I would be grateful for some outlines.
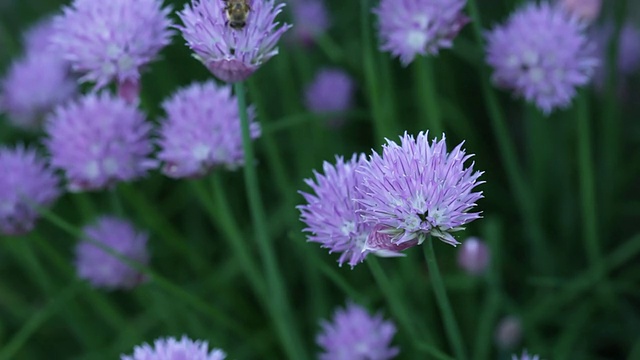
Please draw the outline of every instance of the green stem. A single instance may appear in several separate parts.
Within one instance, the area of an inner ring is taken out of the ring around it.
[[[111,206],[112,211],[119,217],[123,218],[125,217],[125,213],[124,208],[118,194],[116,185],[114,187],[109,190],[109,198]]]
[[[259,252],[265,268],[265,273],[271,301],[272,317],[281,340],[289,357],[293,359],[306,359],[307,355],[302,346],[302,342],[299,338],[299,333],[295,328],[291,312],[291,308],[288,303],[284,287],[270,239],[265,212],[260,193],[255,163],[253,144],[251,140],[245,95],[245,88],[242,82],[234,83],[234,88],[238,103],[241,124],[245,166],[244,171],[245,186],[249,203],[250,210]]]
[[[433,246],[433,239],[429,236],[423,244],[425,257],[437,302],[443,318],[445,327],[446,333],[453,348],[457,360],[463,360],[467,359],[463,345],[462,337],[453,313],[438,266]]]
[[[434,68],[434,60],[426,57],[420,57],[415,62],[416,81],[417,83],[416,103],[420,105],[422,109],[424,121],[433,136],[439,136],[443,133],[444,129],[439,103]]]

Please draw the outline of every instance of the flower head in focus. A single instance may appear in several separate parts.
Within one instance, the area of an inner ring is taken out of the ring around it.
[[[379,36],[382,42],[380,50],[390,52],[395,57],[399,57],[402,64],[406,66],[418,55],[437,55],[440,49],[452,47],[453,40],[462,28],[469,20],[462,12],[467,0],[381,0],[379,7],[374,10],[379,19]]]
[[[512,355],[512,360],[540,360],[540,357],[537,355],[529,355],[527,351],[525,350],[524,350],[521,356],[516,355]]]
[[[153,148],[149,139],[151,127],[145,120],[144,115],[133,105],[106,93],[88,95],[78,100],[58,107],[48,118],[44,127],[49,139],[44,140],[51,156],[51,163],[53,167],[64,170],[68,181],[67,188],[72,191],[96,190],[105,188],[119,181],[128,181],[144,176],[148,170],[155,167],[157,163],[149,158]]]
[[[74,0],[72,4],[63,8],[63,13],[55,19],[55,32],[52,38],[52,46],[58,52],[64,54],[65,59],[71,63],[73,69],[83,75],[81,82],[95,82],[96,88],[100,89],[115,80],[122,87],[136,87],[139,83],[141,68],[153,60],[162,48],[170,43],[172,34],[170,28],[172,24],[169,15],[171,8],[162,8],[162,0],[111,0],[107,1],[85,0]]]
[[[337,309],[331,322],[325,321],[321,322],[322,332],[316,337],[316,343],[325,351],[319,356],[319,360],[387,360],[396,357],[400,349],[391,346],[392,339],[396,332],[396,328],[393,322],[384,320],[381,314],[371,315],[363,307],[349,302],[345,309]]]
[[[560,4],[568,11],[574,14],[580,18],[585,21],[590,22],[594,21],[599,15],[601,10],[602,4],[602,0],[560,0]]]
[[[343,70],[332,68],[325,68],[318,72],[312,83],[305,88],[305,104],[308,109],[315,113],[332,112],[338,112],[348,110],[352,104],[355,85],[353,79]],[[335,118],[330,120],[330,124],[334,126],[339,126],[344,120],[340,118]]]
[[[275,5],[274,0],[254,0],[249,3],[250,7],[245,25],[239,29],[231,27],[225,14],[225,2],[221,0],[192,0],[192,3],[188,5],[178,14],[185,26],[177,26],[189,46],[195,52],[195,57],[205,65],[220,80],[231,83],[245,80],[264,63],[279,52],[276,45],[283,33],[291,27],[288,23],[278,27],[279,23],[275,22],[275,18],[282,10],[284,4]]]
[[[54,174],[46,165],[45,161],[38,156],[34,150],[19,146],[11,149],[0,145],[0,233],[7,235],[19,235],[24,234],[32,230],[38,217],[38,212],[33,206],[49,206],[59,197],[58,180]]]
[[[487,61],[494,69],[492,79],[497,86],[511,90],[518,96],[524,97],[527,101],[532,102],[546,114],[557,108],[566,108],[576,94],[576,87],[586,85],[590,80],[599,61],[592,55],[593,47],[585,33],[585,24],[576,16],[565,11],[560,7],[543,2],[539,4],[533,3],[526,5],[511,16],[506,23],[493,29],[487,36]]]
[[[226,356],[225,352],[219,349],[208,350],[208,342],[198,340],[194,341],[184,336],[180,340],[170,337],[157,339],[152,346],[146,343],[140,346],[135,346],[133,355],[122,355],[120,360],[224,360]]]
[[[420,132],[416,138],[405,133],[399,145],[389,139],[383,147],[382,156],[374,152],[365,166],[361,166],[358,171],[363,178],[359,189],[363,196],[356,200],[361,206],[359,212],[365,222],[377,226],[377,232],[367,240],[366,249],[394,247],[404,248],[422,243],[429,234],[453,246],[459,244],[450,233],[463,229],[464,225],[481,217],[479,212],[470,212],[482,196],[482,192],[473,192],[474,188],[483,182],[477,180],[483,172],[473,171],[473,163],[465,168],[465,162],[473,155],[467,155],[460,144],[451,151],[447,152],[444,134],[440,141],[433,140],[429,145],[428,133]]]
[[[160,131],[160,151],[157,157],[164,162],[163,173],[171,177],[191,177],[204,175],[214,166],[223,166],[229,169],[235,169],[243,165],[244,159],[240,122],[237,100],[232,94],[230,86],[217,86],[213,80],[200,84],[194,84],[179,90],[169,99],[162,104],[168,118],[162,125]],[[252,107],[248,108],[251,136],[253,140],[260,136],[260,127],[258,123],[252,122],[256,114]]]
[[[82,230],[85,238],[80,240],[75,248],[76,258],[76,267],[79,278],[89,281],[95,288],[115,289],[119,288],[126,289],[132,288],[144,281],[146,276],[98,246],[95,242],[100,243],[126,258],[146,265],[149,261],[147,246],[148,236],[136,230],[129,222],[115,217],[103,216],[93,224],[87,226]]]
[[[293,28],[293,36],[295,40],[304,45],[310,45],[314,43],[316,37],[326,32],[330,25],[329,16],[324,0],[296,0],[291,3],[294,22],[296,24]]]

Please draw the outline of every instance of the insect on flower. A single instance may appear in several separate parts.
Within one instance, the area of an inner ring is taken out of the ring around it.
[[[245,27],[248,16],[251,9],[247,2],[249,0],[222,0],[226,5],[224,9],[227,19],[226,24],[232,28],[238,30],[240,30]]]

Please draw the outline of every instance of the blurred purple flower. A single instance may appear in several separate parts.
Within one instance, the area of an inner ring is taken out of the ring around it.
[[[358,205],[352,200],[360,196],[356,189],[361,177],[354,171],[365,161],[364,154],[358,155],[354,154],[346,163],[342,157],[336,157],[336,166],[327,162],[323,163],[323,174],[314,171],[315,179],[305,179],[305,183],[313,189],[315,195],[304,192],[300,192],[308,204],[297,206],[301,213],[301,220],[308,226],[303,230],[311,233],[308,237],[308,241],[318,243],[332,252],[342,253],[338,261],[340,265],[346,262],[352,267],[363,261],[368,252],[364,248],[365,242],[371,230],[371,226],[364,224],[356,213]]]
[[[387,360],[396,357],[400,350],[396,347],[391,347],[391,341],[396,332],[396,328],[393,322],[384,320],[381,314],[371,316],[363,307],[349,302],[345,309],[337,309],[331,322],[321,321],[322,332],[316,337],[316,342],[325,352],[319,355],[319,360]]]
[[[67,187],[69,191],[95,190],[105,188],[119,181],[128,181],[144,176],[148,170],[155,167],[156,163],[148,157],[153,150],[149,137],[151,126],[145,120],[144,116],[136,107],[106,93],[88,95],[78,100],[59,107],[46,119],[45,130],[49,137],[44,141],[51,155],[51,165],[65,171],[68,183]]]
[[[235,169],[243,165],[244,161],[240,123],[237,100],[232,94],[230,86],[218,86],[212,81],[200,84],[193,84],[176,92],[170,99],[166,100],[163,104],[167,117],[160,130],[160,151],[157,157],[165,163],[161,171],[168,176],[177,178],[200,176],[206,174],[212,167],[223,166],[229,169]],[[249,115],[251,136],[254,140],[259,137],[261,131],[258,123],[253,122],[255,115],[255,110],[251,106],[248,110]]]
[[[74,70],[85,75],[79,80],[95,82],[96,89],[100,89],[114,80],[121,86],[136,87],[139,82],[141,68],[153,60],[162,48],[170,43],[172,34],[171,28],[172,22],[169,17],[170,8],[162,8],[162,0],[111,0],[107,1],[85,0],[74,0],[72,4],[63,8],[63,13],[55,19],[55,33],[52,38],[53,48],[64,55],[65,59],[71,63]]]
[[[355,85],[353,79],[344,71],[340,69],[330,68],[326,68],[319,71],[312,83],[307,86],[305,90],[305,104],[308,109],[315,113],[334,112],[346,111],[352,106],[354,89]],[[340,126],[343,122],[343,118],[335,118],[328,121],[331,126]]]
[[[497,346],[501,349],[508,349],[512,348],[516,345],[521,341],[522,333],[522,324],[521,320],[517,317],[513,316],[506,316],[500,320],[496,327],[494,336]]]
[[[330,25],[329,14],[324,0],[296,0],[291,2],[293,19],[295,24],[292,35],[296,41],[304,45],[308,46],[313,44],[316,37],[326,32]]]
[[[458,253],[457,261],[459,266],[469,274],[474,276],[478,276],[484,273],[488,268],[490,260],[490,250],[486,243],[478,238],[474,237],[470,237],[463,242],[461,248]]]
[[[540,357],[537,355],[529,355],[527,351],[528,350],[524,350],[521,356],[516,355],[512,355],[512,360],[540,360]]]
[[[640,30],[630,23],[625,23],[620,30],[618,47],[617,62],[615,69],[616,73],[621,77],[620,81],[636,72],[640,67]],[[596,43],[596,54],[602,66],[598,67],[594,76],[594,83],[597,88],[603,89],[605,85],[605,81],[607,74],[607,66],[608,48],[614,37],[614,27],[612,23],[608,23],[603,26],[594,29],[592,35]]]
[[[437,55],[442,48],[452,48],[453,40],[464,25],[470,21],[462,12],[467,0],[381,0],[379,7],[373,10],[379,17],[379,36],[381,40],[381,50],[390,52],[395,57],[399,57],[401,62],[405,66],[412,62],[417,55]]]
[[[189,46],[195,53],[194,57],[203,63],[220,80],[231,83],[245,80],[265,62],[278,53],[276,45],[282,34],[292,26],[285,24],[279,27],[274,18],[282,11],[284,4],[275,5],[274,0],[254,1],[250,2],[250,10],[244,27],[240,29],[234,29],[228,25],[224,10],[225,4],[223,0],[192,0],[192,3],[188,5],[178,14],[185,26],[177,26]]]
[[[592,55],[593,47],[585,33],[585,23],[580,21],[578,17],[570,15],[560,7],[543,2],[539,4],[533,3],[526,5],[512,15],[505,24],[497,27],[487,34],[487,62],[493,67],[494,71],[492,79],[497,86],[511,90],[518,96],[524,97],[527,101],[535,103],[545,114],[549,114],[554,108],[566,108],[576,94],[576,87],[588,84],[599,61]]]
[[[194,341],[184,336],[179,341],[172,337],[162,338],[155,340],[153,347],[145,343],[143,345],[135,347],[133,355],[121,355],[121,360],[223,360],[227,357],[224,351],[215,348],[209,351],[207,342],[198,340]]]
[[[602,4],[602,0],[559,0],[561,5],[565,9],[570,12],[574,14],[583,20],[588,22],[592,22],[599,16]]]
[[[45,207],[53,203],[59,196],[58,181],[54,174],[46,165],[45,161],[38,156],[34,150],[18,145],[14,150],[0,145],[0,233],[7,235],[20,235],[30,232],[35,227],[35,223],[38,217],[38,212],[33,205]]]
[[[378,227],[377,237],[370,237],[365,245],[367,249],[404,248],[421,244],[428,234],[454,246],[459,244],[450,233],[462,230],[464,225],[481,217],[479,212],[468,212],[476,206],[476,201],[482,198],[482,192],[472,192],[476,186],[485,182],[477,180],[483,172],[473,171],[473,163],[466,169],[464,163],[473,155],[467,155],[460,144],[448,154],[444,134],[440,141],[434,140],[429,146],[428,133],[420,132],[416,138],[406,133],[401,138],[401,146],[389,139],[384,147],[382,156],[374,152],[366,164],[357,169],[363,179],[358,189],[363,196],[355,201],[361,205],[359,212],[365,222]]]
[[[128,221],[108,216],[103,216],[94,223],[83,228],[84,238],[76,245],[76,268],[79,277],[90,282],[92,286],[109,290],[120,288],[125,289],[130,289],[146,280],[145,275],[133,268],[95,244],[97,242],[102,244],[128,259],[146,265],[149,261],[149,255],[147,249],[148,236],[137,231]]]
[[[24,32],[22,37],[24,44],[25,52],[37,51],[38,52],[48,52],[51,56],[61,57],[61,55],[51,49],[52,34],[54,33],[54,18],[50,17],[46,17],[38,21],[32,25]]]

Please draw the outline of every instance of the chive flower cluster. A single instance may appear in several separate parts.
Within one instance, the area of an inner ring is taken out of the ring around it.
[[[460,244],[451,234],[463,229],[464,225],[480,217],[480,213],[472,211],[483,192],[475,192],[475,187],[483,182],[477,180],[483,173],[473,170],[473,164],[466,166],[465,162],[472,156],[465,153],[461,143],[451,151],[447,151],[444,135],[441,140],[429,143],[428,132],[420,132],[416,137],[404,133],[399,144],[390,140],[383,146],[382,155],[375,152],[367,159],[362,155],[355,155],[346,163],[338,157],[335,166],[326,162],[323,166],[324,174],[315,173],[315,179],[304,180],[316,194],[301,192],[308,204],[297,206],[301,213],[301,219],[307,226],[304,230],[309,232],[308,240],[319,243],[332,252],[340,252],[339,265],[348,262],[352,267],[363,260],[368,253],[384,256],[399,256],[401,251],[422,243],[429,235],[453,246]]]
[[[154,341],[153,346],[146,343],[135,347],[132,355],[121,355],[120,360],[213,360],[222,360],[226,359],[226,355],[224,351],[216,348],[209,350],[207,341],[192,340],[185,336],[178,340],[172,337],[160,338]]]

